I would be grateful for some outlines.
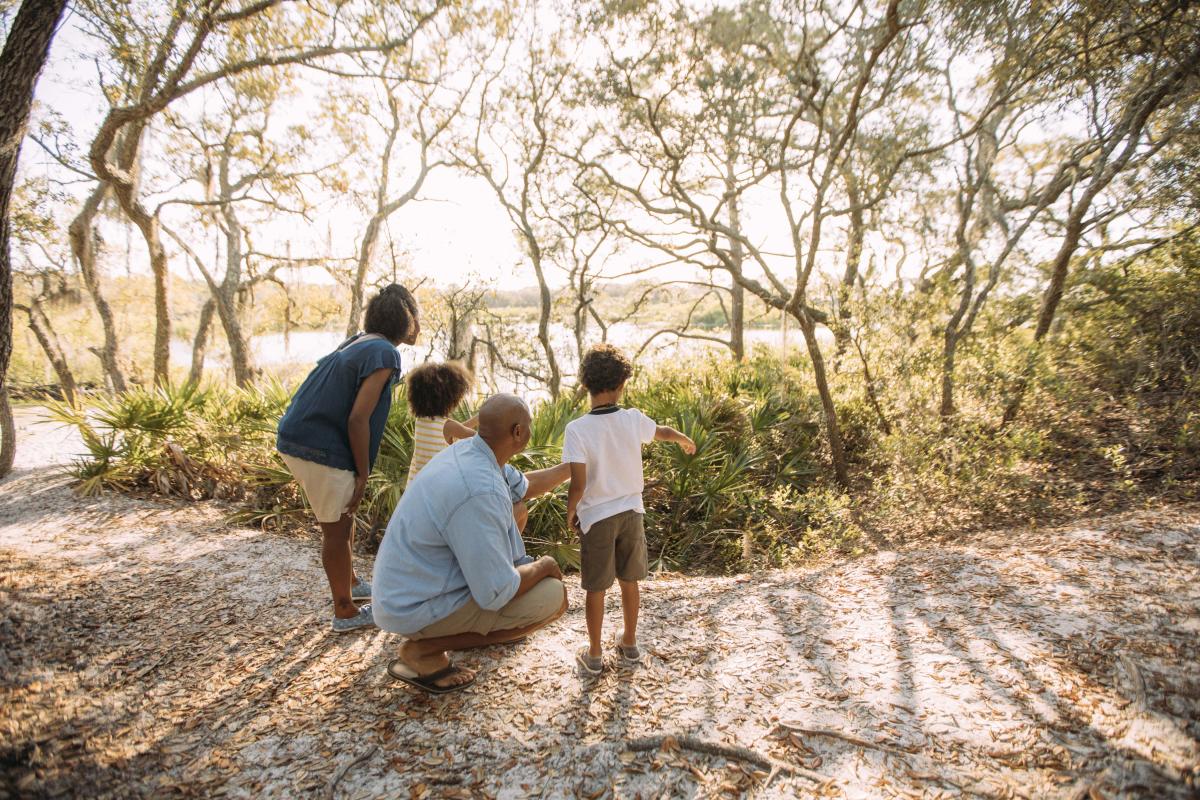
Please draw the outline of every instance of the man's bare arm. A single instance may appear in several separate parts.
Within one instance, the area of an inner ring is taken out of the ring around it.
[[[514,597],[519,597],[526,593],[548,576],[562,580],[562,572],[554,558],[548,556],[544,556],[534,562],[516,567],[520,580],[520,584]]]

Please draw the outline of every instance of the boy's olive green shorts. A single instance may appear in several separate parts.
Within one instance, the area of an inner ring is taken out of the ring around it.
[[[625,511],[594,523],[581,538],[581,585],[585,591],[604,591],[611,587],[616,578],[626,581],[641,581],[648,575],[647,552],[642,513],[635,511]]]

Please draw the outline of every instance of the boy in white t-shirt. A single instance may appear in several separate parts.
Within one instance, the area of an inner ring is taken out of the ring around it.
[[[641,411],[618,406],[626,382],[632,373],[632,365],[619,350],[605,343],[591,348],[580,363],[580,382],[589,391],[591,412],[566,426],[562,459],[569,464],[571,476],[567,502],[567,520],[581,536],[581,584],[586,593],[585,614],[590,644],[579,651],[577,661],[586,672],[595,675],[603,671],[601,636],[606,591],[619,579],[625,628],[616,643],[622,658],[633,663],[641,659],[636,633],[640,598],[638,582],[647,576],[647,556],[643,522],[641,445],[655,440],[676,442],[686,453],[695,453],[695,444],[689,437],[670,427],[658,425]]]

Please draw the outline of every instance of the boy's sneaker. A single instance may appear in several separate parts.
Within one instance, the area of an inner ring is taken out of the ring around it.
[[[352,600],[356,601],[365,600],[370,600],[372,596],[372,589],[370,583],[360,579],[352,587],[351,594]]]
[[[368,603],[360,607],[358,614],[349,618],[339,618],[335,617],[332,622],[332,631],[339,633],[347,632],[364,627],[371,627],[375,625],[372,610],[371,604]]]
[[[590,647],[584,646],[577,654],[577,662],[582,669],[589,675],[600,675],[603,671],[604,666],[602,657],[590,656]]]
[[[631,663],[637,663],[641,661],[642,655],[637,644],[627,646],[616,640],[615,645],[618,652],[625,661]]]

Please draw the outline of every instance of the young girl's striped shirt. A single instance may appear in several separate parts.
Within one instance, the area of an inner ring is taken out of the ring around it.
[[[433,418],[417,417],[414,423],[413,449],[408,476],[409,483],[432,457],[448,446],[444,434],[444,428],[446,421],[446,417],[437,417]]]

